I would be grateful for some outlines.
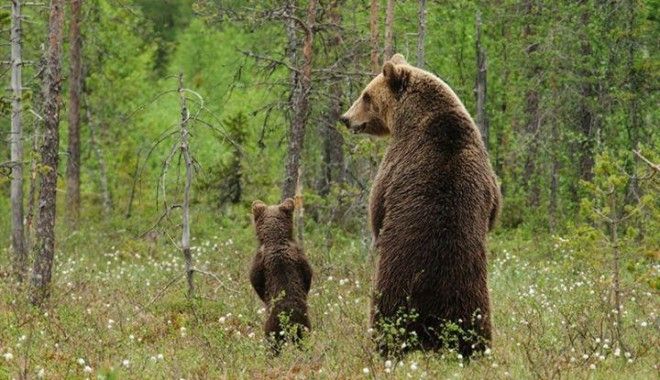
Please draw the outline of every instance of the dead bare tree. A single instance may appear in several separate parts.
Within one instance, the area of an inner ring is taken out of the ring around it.
[[[285,178],[283,182],[282,199],[288,198],[294,196],[298,179],[302,151],[304,142],[305,130],[309,112],[309,98],[311,87],[312,62],[313,54],[312,46],[317,4],[317,0],[310,0],[308,5],[307,18],[306,23],[298,22],[304,31],[305,37],[302,50],[303,58],[302,68],[298,76],[296,74],[295,86],[292,90],[292,101],[291,107],[294,113],[291,119],[288,146],[288,156],[286,162]],[[295,19],[295,14],[289,14],[285,16],[285,20]],[[289,34],[290,27],[287,25],[287,33],[292,39],[295,33]],[[290,12],[295,7],[287,7]],[[292,51],[288,54],[294,54]]]
[[[417,66],[420,68],[424,68],[425,64],[425,47],[426,25],[427,7],[426,0],[419,0],[418,21],[418,32],[417,55]]]
[[[17,281],[23,282],[27,264],[27,253],[23,219],[23,153],[22,112],[22,62],[21,11],[21,0],[12,0],[11,25],[11,86],[12,92],[11,111],[11,133],[9,138],[11,147],[11,172],[12,176],[10,188],[12,233],[13,261],[13,271]]]
[[[386,14],[385,27],[385,34],[384,57],[384,62],[390,59],[394,53],[393,39],[394,17],[394,6],[395,0],[387,0]]]
[[[489,128],[488,117],[486,108],[487,94],[487,62],[486,53],[481,41],[481,28],[482,24],[481,19],[481,13],[477,11],[476,18],[476,69],[477,69],[475,86],[476,106],[476,123],[479,129],[485,147],[488,149]]]
[[[69,130],[68,135],[68,154],[66,176],[66,182],[67,186],[66,195],[67,214],[70,225],[75,225],[79,218],[80,206],[80,102],[82,82],[82,60],[81,56],[82,44],[82,38],[80,32],[81,4],[83,0],[70,0],[71,13],[69,34],[70,52],[69,102],[68,107],[68,126]]]
[[[381,69],[379,59],[379,43],[380,45],[379,36],[379,17],[378,8],[379,0],[371,0],[370,9],[370,26],[371,62],[371,68],[374,75],[378,73]]]
[[[41,157],[41,188],[39,198],[39,212],[37,218],[36,232],[37,240],[33,248],[35,260],[31,280],[31,302],[35,305],[41,305],[49,296],[55,245],[56,191],[58,158],[59,140],[59,116],[60,108],[59,97],[61,90],[61,80],[60,69],[63,21],[64,12],[63,5],[63,0],[51,0],[49,22],[45,72],[43,85],[44,113],[44,138],[40,149]]]
[[[192,257],[190,249],[190,190],[192,179],[193,164],[189,150],[189,133],[188,124],[190,117],[183,85],[183,74],[179,73],[179,85],[178,90],[181,102],[180,145],[181,152],[184,158],[185,170],[185,177],[184,192],[182,206],[182,230],[181,247],[185,262],[185,268],[188,287],[188,297],[194,296],[194,290]]]

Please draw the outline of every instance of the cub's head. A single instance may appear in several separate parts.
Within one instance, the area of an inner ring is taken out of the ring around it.
[[[269,206],[258,200],[253,202],[252,207],[253,220],[257,237],[262,244],[267,243],[274,243],[287,241],[293,239],[293,220],[294,202],[292,198],[287,198],[281,204]]]
[[[348,111],[341,116],[340,120],[354,133],[363,133],[381,136],[390,134],[393,121],[395,107],[400,97],[407,87],[411,74],[411,68],[401,54],[395,54],[389,61],[385,62],[382,72],[372,80],[362,92],[360,96],[353,104]]]

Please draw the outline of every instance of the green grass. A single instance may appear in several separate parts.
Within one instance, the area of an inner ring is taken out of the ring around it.
[[[536,235],[527,230],[499,231],[490,238],[490,281],[495,334],[491,352],[467,363],[452,352],[410,354],[398,362],[386,362],[376,354],[367,327],[373,259],[369,257],[365,240],[338,229],[330,230],[308,223],[305,245],[316,274],[309,299],[313,331],[300,350],[288,346],[280,357],[271,357],[263,340],[264,309],[246,278],[255,243],[246,212],[237,213],[233,224],[198,220],[193,245],[196,266],[217,275],[219,279],[196,274],[197,298],[186,300],[182,257],[164,234],[157,243],[137,238],[140,222],[122,227],[122,220],[86,225],[73,234],[60,230],[52,299],[44,311],[28,306],[23,291],[13,286],[6,274],[0,283],[0,378],[36,377],[41,373],[47,378],[249,378],[416,378],[515,379],[526,378],[653,379],[658,377],[658,293],[644,280],[650,272],[657,279],[657,264],[647,258],[627,254],[624,276],[623,347],[615,337],[608,251],[597,242],[578,234],[571,236]],[[324,239],[332,235],[336,244],[329,248]],[[8,249],[2,256],[2,268],[7,268]]]

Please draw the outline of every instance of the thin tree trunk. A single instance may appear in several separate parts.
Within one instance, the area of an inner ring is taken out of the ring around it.
[[[624,326],[623,326],[621,294],[620,277],[620,253],[618,239],[618,227],[620,220],[617,209],[617,195],[614,189],[610,189],[609,195],[610,217],[609,215],[610,238],[610,242],[612,249],[612,259],[614,304],[616,312],[616,326],[615,330],[617,335],[617,340],[621,348],[625,348],[622,333]]]
[[[638,101],[638,89],[639,87],[637,71],[635,67],[635,30],[636,11],[635,0],[627,0],[627,7],[628,16],[627,25],[627,66],[628,70],[627,77],[627,86],[630,94],[628,102],[628,116],[627,131],[629,146],[631,151],[639,149],[639,141],[640,123]],[[638,157],[633,155],[627,168],[629,172],[630,177],[626,199],[626,203],[631,203],[639,200],[641,196],[636,169],[638,161]]]
[[[35,260],[32,274],[31,301],[34,305],[41,305],[50,295],[50,288],[55,245],[56,194],[59,141],[59,122],[61,82],[60,69],[63,20],[64,11],[62,0],[51,0],[49,21],[48,46],[43,90],[44,108],[44,139],[41,148],[41,189],[39,197],[39,211],[37,219],[37,241],[33,248]]]
[[[185,262],[185,268],[188,287],[188,297],[194,296],[194,288],[193,277],[194,271],[192,263],[192,256],[190,248],[190,190],[192,179],[192,161],[189,150],[189,135],[188,124],[190,115],[188,111],[183,82],[183,74],[179,73],[179,86],[178,90],[181,101],[181,142],[180,148],[184,159],[185,167],[185,175],[184,194],[182,206],[182,251]]]
[[[341,113],[342,107],[341,101],[342,93],[342,89],[341,82],[334,78],[329,87],[329,102],[327,112],[322,126],[323,148],[323,160],[324,166],[319,188],[319,193],[324,196],[329,194],[332,183],[341,184],[344,180],[345,176],[343,146],[343,137],[335,127]],[[334,51],[340,47],[343,41],[340,26],[342,21],[341,14],[341,7],[344,0],[336,0],[331,3],[329,10],[329,18],[331,23],[336,26],[335,31],[328,41],[328,50]]]
[[[317,0],[310,0],[309,4],[305,28],[305,38],[303,44],[303,64],[300,77],[296,84],[297,92],[294,88],[293,106],[294,114],[292,120],[288,145],[288,156],[286,164],[286,172],[283,187],[282,199],[293,197],[295,193],[304,141],[305,127],[307,122],[309,107],[309,98],[311,87],[312,57],[313,28],[315,23],[316,15]]]
[[[475,87],[476,103],[476,123],[479,129],[485,147],[488,151],[489,129],[489,122],[486,108],[487,94],[487,62],[486,53],[481,43],[481,13],[477,11],[476,20],[476,67],[477,71]]]
[[[549,224],[552,231],[556,229],[559,220],[558,215],[559,183],[558,184],[559,176],[559,158],[557,147],[552,147],[552,166],[551,171],[550,194],[548,213],[549,217]],[[552,141],[559,145],[559,129],[556,121],[553,121],[552,130]]]
[[[372,72],[375,74],[379,73],[380,69],[381,69],[379,59],[379,19],[378,8],[379,0],[371,0],[370,13],[370,31],[371,53],[371,60]]]
[[[534,33],[530,20],[524,28],[523,32],[527,46],[526,51],[527,59],[531,62],[531,66],[527,68],[527,83],[528,89],[526,94],[525,107],[526,120],[524,132],[526,136],[527,146],[527,155],[525,162],[523,173],[523,181],[528,192],[528,205],[534,207],[538,206],[540,202],[540,190],[538,182],[537,164],[538,156],[538,145],[540,126],[539,94],[532,84],[540,72],[540,68],[537,63],[534,63],[535,57],[538,50],[538,44],[533,39]],[[535,11],[531,0],[525,0],[525,10],[528,17],[538,19],[536,9]]]
[[[70,39],[70,71],[68,115],[69,124],[68,143],[68,154],[66,175],[67,179],[66,201],[68,221],[71,225],[75,225],[79,219],[80,205],[80,104],[82,81],[82,61],[81,57],[82,43],[82,38],[80,34],[81,0],[71,0]]]
[[[99,182],[101,193],[103,211],[106,216],[110,215],[113,207],[112,202],[112,197],[110,191],[108,182],[107,167],[105,161],[103,152],[96,138],[96,126],[91,118],[89,107],[86,107],[87,122],[90,132],[90,144],[94,152],[94,154],[99,166]]]
[[[425,48],[426,26],[427,7],[426,0],[419,0],[418,23],[418,32],[417,55],[417,67],[424,68],[425,64]]]
[[[11,84],[12,94],[11,133],[10,137],[11,145],[11,159],[12,165],[11,172],[12,176],[10,188],[12,234],[13,260],[13,271],[17,281],[22,282],[26,274],[27,256],[26,243],[24,231],[23,186],[23,162],[22,101],[22,81],[21,22],[21,0],[12,0],[11,29]]]
[[[35,206],[35,200],[38,195],[37,189],[40,185],[38,174],[38,167],[39,163],[37,159],[39,155],[39,151],[42,140],[41,132],[43,121],[43,92],[38,90],[34,92],[33,106],[36,116],[34,120],[32,137],[30,179],[25,228],[26,226],[26,244],[29,251],[32,252],[33,226],[33,222]],[[46,64],[45,54],[42,54],[39,63],[37,76],[38,82],[38,87],[43,88],[44,75]]]
[[[384,58],[384,62],[390,59],[394,53],[393,40],[394,14],[394,4],[395,0],[387,0],[386,16],[385,27],[385,35]]]

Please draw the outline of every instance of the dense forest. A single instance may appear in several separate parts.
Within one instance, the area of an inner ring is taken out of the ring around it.
[[[660,97],[660,2],[653,0],[514,1],[376,0],[61,0],[39,1],[6,0],[0,8],[0,77],[6,88],[0,95],[0,133],[5,138],[0,160],[0,310],[0,376],[8,378],[544,378],[657,378],[659,350],[660,170]],[[401,53],[413,65],[435,74],[455,90],[479,128],[502,192],[502,212],[487,245],[494,336],[492,345],[482,356],[468,360],[450,349],[384,360],[373,347],[369,325],[369,302],[375,260],[367,214],[370,189],[389,140],[352,134],[338,120],[392,54]],[[315,271],[308,302],[313,329],[300,347],[290,346],[274,357],[263,342],[264,307],[248,283],[248,270],[256,245],[250,206],[256,198],[273,205],[288,197],[295,198],[296,235]]]

